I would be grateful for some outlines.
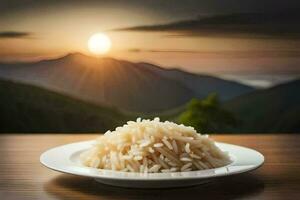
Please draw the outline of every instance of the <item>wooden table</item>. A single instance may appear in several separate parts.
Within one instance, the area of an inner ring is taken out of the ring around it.
[[[50,199],[103,199],[174,199],[228,199],[300,199],[300,135],[285,135],[281,134],[265,135],[217,135],[212,137],[220,141],[241,145],[256,149],[264,154],[266,158],[265,164],[259,169],[251,173],[222,178],[214,182],[193,187],[172,189],[163,189],[159,190],[155,189],[148,190],[119,188],[100,184],[89,178],[82,177],[64,174],[50,170],[42,166],[39,162],[39,157],[41,153],[49,148],[67,143],[95,138],[96,135],[87,134],[73,135],[39,134],[35,135],[31,134],[9,134],[0,136],[0,200],[21,199],[39,199],[43,200]]]

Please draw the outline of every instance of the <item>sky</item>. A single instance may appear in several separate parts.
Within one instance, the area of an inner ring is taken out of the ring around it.
[[[87,54],[92,54],[88,51],[87,42],[90,36],[98,32],[104,32],[112,39],[112,49],[106,56],[138,62],[149,62],[170,68],[174,67],[197,73],[216,74],[224,78],[239,80],[249,84],[267,87],[275,83],[298,77],[300,73],[300,26],[299,1],[247,0],[226,0],[222,1],[212,0],[158,0],[154,1],[130,0],[94,1],[90,0],[82,1],[75,0],[71,1],[64,0],[58,1],[42,0],[38,1],[28,0],[2,0],[0,4],[0,61],[28,61],[60,56],[72,52],[81,52]]]

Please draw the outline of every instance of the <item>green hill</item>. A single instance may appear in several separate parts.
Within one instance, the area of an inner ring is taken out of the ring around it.
[[[97,106],[90,104],[62,95],[33,86],[8,81],[0,80],[0,113],[0,132],[4,133],[13,132],[84,132],[103,132],[124,123],[128,119],[125,115],[114,109],[105,107]]]
[[[232,131],[239,132],[289,132],[293,133],[300,132],[300,94],[299,90],[300,86],[300,80],[296,80],[285,84],[279,85],[269,89],[255,91],[251,93],[243,95],[229,101],[224,105],[226,109],[233,112],[241,121],[238,128]]]

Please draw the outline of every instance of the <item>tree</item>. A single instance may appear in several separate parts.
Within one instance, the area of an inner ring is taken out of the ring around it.
[[[225,132],[227,130],[231,127],[234,127],[236,124],[236,120],[232,113],[228,111],[223,109],[220,104],[217,94],[211,94],[205,98],[201,100],[197,99],[192,99],[187,105],[184,111],[179,115],[178,119],[179,123],[181,123],[185,125],[194,127],[198,132],[203,133]]]

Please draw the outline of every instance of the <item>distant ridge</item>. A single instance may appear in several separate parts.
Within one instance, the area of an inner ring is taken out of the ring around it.
[[[299,91],[300,85],[300,80],[296,80],[284,84],[278,85],[269,89],[255,91],[251,93],[240,96],[229,101],[224,104],[224,107],[233,112],[242,121],[237,129],[231,131],[240,132],[256,132],[258,133],[267,132],[294,133],[300,133],[300,95]]]
[[[164,69],[158,66],[144,63],[135,63],[106,57],[102,58],[91,57],[80,53],[71,53],[59,58],[39,61],[32,63],[0,64],[0,77],[41,87],[65,94],[90,102],[101,105],[113,106],[123,110],[147,113],[156,112],[175,108],[181,106],[194,97],[200,98],[204,97],[213,92],[217,92],[223,101],[235,97],[253,90],[253,88],[237,83],[220,79],[214,77],[198,75],[176,70],[170,70]]]
[[[222,101],[228,100],[246,93],[250,92],[254,90],[254,88],[232,81],[226,80],[212,76],[192,73],[180,70],[176,68],[170,69],[165,69],[149,63],[141,63],[139,64],[151,70],[160,75],[180,82],[190,89],[194,92],[195,97],[199,98],[203,98],[212,92],[217,93]]]

